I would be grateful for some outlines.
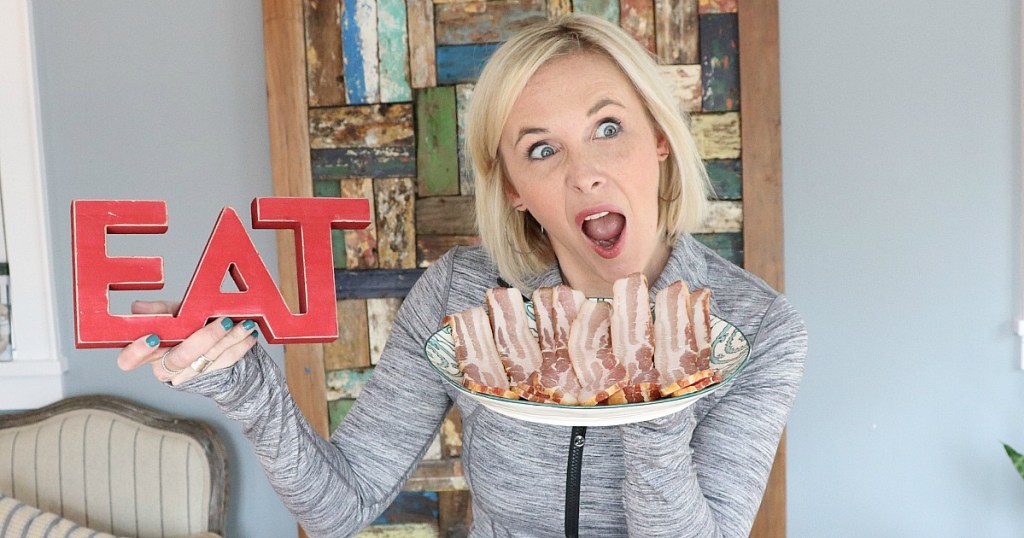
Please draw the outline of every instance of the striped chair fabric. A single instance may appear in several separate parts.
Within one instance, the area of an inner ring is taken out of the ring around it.
[[[141,421],[139,416],[126,416],[117,406],[128,405],[138,412],[138,406],[106,397],[88,397],[86,407],[59,402],[65,406],[58,410],[45,408],[31,413],[37,421],[11,426],[11,415],[0,415],[0,493],[13,499],[3,499],[8,504],[19,502],[30,505],[13,513],[26,513],[31,507],[60,516],[86,528],[122,536],[141,537],[187,536],[208,531],[222,533],[226,473],[224,461],[211,463],[211,453],[223,459],[224,452],[218,438],[213,451],[208,442],[192,433],[171,430],[149,420]],[[165,419],[168,426],[180,426],[183,420]],[[219,522],[211,520],[211,510],[218,511]]]

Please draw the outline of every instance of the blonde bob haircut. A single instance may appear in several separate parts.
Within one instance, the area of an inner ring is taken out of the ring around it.
[[[687,124],[688,119],[666,87],[664,79],[651,55],[630,36],[613,24],[594,16],[573,14],[527,27],[497,49],[482,71],[474,90],[468,115],[466,143],[475,176],[476,218],[482,244],[495,261],[502,277],[515,286],[523,287],[532,276],[547,270],[556,257],[540,225],[528,212],[514,210],[509,198],[512,187],[499,152],[500,136],[514,103],[529,80],[539,68],[554,59],[581,52],[600,54],[615,63],[632,84],[644,105],[655,129],[665,135],[670,147],[670,155],[660,165],[658,232],[671,245],[679,235],[693,230],[703,222],[707,211],[710,186],[705,168]]]

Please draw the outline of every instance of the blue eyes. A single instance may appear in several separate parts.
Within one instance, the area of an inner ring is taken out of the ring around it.
[[[554,147],[551,144],[539,143],[532,146],[529,151],[529,158],[535,160],[542,160],[554,155],[555,151]]]
[[[619,121],[612,119],[604,119],[598,126],[594,134],[594,138],[599,139],[612,138],[618,135],[621,131],[621,125]],[[532,160],[544,160],[554,155],[557,152],[554,146],[545,142],[538,142],[528,148],[528,157]]]
[[[619,133],[621,129],[619,122],[612,120],[604,120],[598,127],[595,134],[595,138],[608,138],[613,137]]]

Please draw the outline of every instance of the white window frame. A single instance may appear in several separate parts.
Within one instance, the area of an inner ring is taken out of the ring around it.
[[[0,0],[0,137],[0,196],[3,202],[3,221],[7,230],[6,243],[11,285],[13,360],[0,362],[0,409],[25,409],[36,408],[63,398],[63,373],[66,369],[66,360],[61,356],[58,336],[54,284],[48,227],[44,169],[30,0]]]

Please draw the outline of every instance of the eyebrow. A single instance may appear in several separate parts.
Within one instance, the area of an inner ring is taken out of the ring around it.
[[[617,106],[621,108],[626,108],[619,102],[609,98],[603,98],[588,110],[587,115],[589,117],[596,114],[605,107],[611,105]],[[550,132],[546,129],[537,127],[524,127],[519,130],[514,146],[518,146],[522,138],[527,135],[534,134],[542,134]]]

